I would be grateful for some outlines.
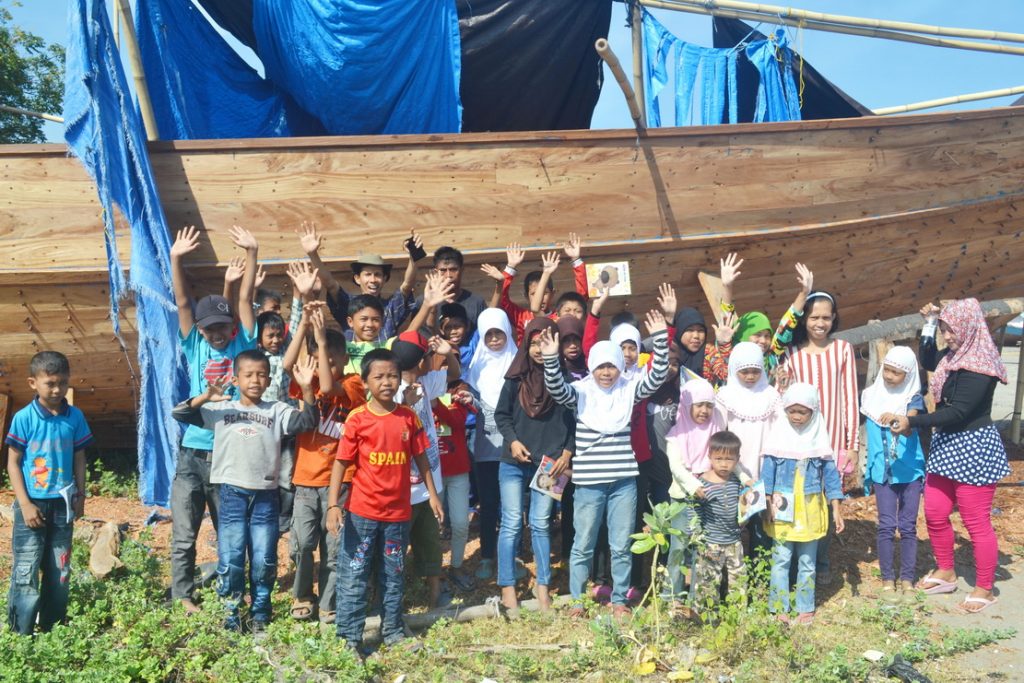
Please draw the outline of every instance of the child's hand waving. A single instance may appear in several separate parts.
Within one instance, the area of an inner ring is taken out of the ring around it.
[[[486,263],[481,265],[481,271],[490,278],[501,283],[504,279],[504,275],[503,272],[492,265]]]
[[[513,269],[517,268],[521,264],[525,257],[525,252],[517,242],[513,242],[506,247],[507,265]]]
[[[292,370],[293,377],[298,385],[302,388],[306,388],[311,387],[314,374],[316,370],[316,364],[312,356],[307,355],[306,357],[295,364]]]
[[[253,287],[257,288],[261,287],[264,282],[266,278],[267,274],[264,268],[263,264],[259,264],[257,270]]]
[[[720,260],[720,277],[722,281],[722,286],[730,287],[741,274],[739,270],[745,260],[738,258],[738,254],[734,253],[729,253],[726,258]]]
[[[436,354],[446,356],[453,351],[452,347],[449,342],[442,337],[435,335],[428,340],[428,348]]]
[[[185,227],[178,231],[176,238],[170,249],[170,257],[175,258],[183,256],[197,249],[199,245],[199,233],[195,225]]]
[[[546,356],[557,356],[559,352],[559,336],[557,332],[552,332],[549,328],[545,328],[539,333],[538,338],[542,354]]]
[[[288,264],[287,273],[303,301],[305,301],[309,299],[314,289],[319,271],[306,262],[300,261],[294,261]]]
[[[309,308],[308,315],[309,321],[312,327],[314,338],[318,346],[326,345],[327,341],[326,330],[326,324],[321,306],[317,305]]]
[[[224,282],[227,284],[233,284],[241,280],[244,274],[245,268],[245,259],[240,257],[235,257],[230,260],[224,274]]]
[[[809,295],[813,289],[813,274],[803,263],[797,263],[795,267],[798,274],[798,282],[801,286],[801,290],[805,296]]]
[[[725,315],[721,324],[715,324],[712,326],[715,333],[716,341],[717,345],[723,345],[731,342],[739,326],[739,320],[731,313]]]
[[[235,245],[248,251],[258,249],[258,242],[254,235],[246,229],[234,224],[229,231],[229,235]]]
[[[667,321],[673,319],[677,310],[677,300],[674,288],[669,283],[662,283],[659,287],[658,303]]]
[[[455,283],[442,277],[441,275],[427,272],[423,303],[427,307],[437,306],[446,302],[450,302],[454,297],[454,291]]]
[[[204,394],[205,400],[207,402],[220,402],[229,400],[229,396],[226,393],[230,385],[229,382],[218,383],[216,382],[210,382]]]
[[[667,325],[665,317],[662,312],[652,308],[646,315],[645,324],[649,334],[653,335],[666,330],[667,329]]]
[[[551,274],[557,270],[560,262],[560,257],[558,253],[554,251],[552,251],[542,255],[542,271]]]
[[[568,240],[567,242],[562,244],[561,246],[566,256],[570,261],[574,261],[580,258],[581,248],[581,241],[576,233],[569,233]]]

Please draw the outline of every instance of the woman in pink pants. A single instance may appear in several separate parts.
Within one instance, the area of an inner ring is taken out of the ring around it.
[[[999,434],[991,420],[992,400],[997,381],[1007,383],[1007,374],[976,298],[949,302],[941,311],[930,303],[920,311],[926,319],[920,346],[922,366],[935,372],[929,386],[937,405],[935,413],[894,418],[893,432],[905,434],[912,428],[935,428],[926,466],[925,496],[925,515],[937,569],[919,582],[917,587],[930,594],[954,592],[957,588],[954,564],[954,534],[950,518],[953,508],[957,506],[974,548],[976,587],[960,606],[967,612],[980,612],[997,601],[992,591],[998,553],[998,544],[991,522],[991,509],[997,482],[1010,473],[1006,454]],[[936,317],[947,348],[938,353],[935,344]]]

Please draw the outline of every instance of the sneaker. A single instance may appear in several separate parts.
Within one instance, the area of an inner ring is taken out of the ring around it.
[[[595,602],[602,604],[608,604],[611,598],[612,590],[611,586],[600,584],[592,587],[591,591],[591,595]]]
[[[628,590],[626,596],[626,600],[628,605],[637,605],[643,599],[643,594],[641,590],[635,587],[631,586]]]
[[[482,580],[489,580],[493,578],[494,574],[494,559],[482,559],[479,564],[475,572],[475,578]]]

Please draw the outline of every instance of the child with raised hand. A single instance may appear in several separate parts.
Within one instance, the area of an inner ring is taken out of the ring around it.
[[[449,385],[449,393],[431,402],[437,435],[443,485],[441,497],[446,509],[451,529],[451,554],[449,570],[449,579],[459,590],[468,591],[474,587],[474,580],[464,572],[465,547],[468,540],[469,522],[470,477],[471,465],[467,439],[467,418],[475,413],[474,400],[466,385],[457,380]]]
[[[237,396],[237,389],[230,385],[233,361],[239,352],[256,348],[256,328],[251,296],[257,271],[258,241],[246,230],[234,225],[229,233],[234,243],[245,250],[245,262],[239,290],[239,304],[234,308],[224,296],[212,295],[201,298],[193,308],[183,261],[185,256],[199,248],[199,233],[193,225],[179,230],[170,250],[172,280],[179,321],[179,343],[189,368],[189,393],[193,396],[202,394],[210,383],[225,387],[229,396]],[[218,524],[218,494],[210,481],[210,465],[214,444],[214,432],[190,423],[181,441],[171,493],[172,531],[171,554],[171,594],[188,612],[199,609],[194,603],[195,545],[204,513],[208,508],[214,529]],[[233,335],[236,319],[233,310],[238,312],[238,333]]]
[[[778,366],[780,359],[793,340],[793,331],[802,315],[807,296],[811,293],[813,285],[813,274],[803,263],[797,263],[798,282],[801,288],[794,301],[775,328],[771,324],[768,317],[763,312],[751,312],[740,315],[734,341],[738,343],[751,341],[760,347],[764,355],[764,366],[772,375]]]
[[[269,383],[270,368],[265,356],[259,350],[245,350],[235,358],[233,384],[239,390],[238,400],[228,398],[225,384],[210,383],[204,392],[179,404],[172,413],[175,419],[212,430],[215,436],[210,479],[218,488],[220,515],[218,526],[218,594],[225,602],[227,613],[225,628],[239,630],[242,626],[239,610],[242,604],[246,581],[245,560],[249,557],[252,630],[261,632],[271,620],[271,598],[276,578],[279,504],[278,487],[281,441],[286,436],[293,436],[315,427],[319,416],[311,388],[314,368],[311,358],[293,368],[292,375],[303,391],[304,409],[300,411],[281,401],[263,401],[262,396]]]
[[[360,294],[374,297],[381,301],[381,319],[376,339],[368,339],[356,333],[349,319],[352,315],[349,295],[334,277],[319,255],[323,240],[314,223],[303,222],[297,231],[302,247],[313,267],[317,269],[327,295],[327,304],[331,313],[341,326],[348,340],[375,341],[382,344],[396,335],[401,325],[414,307],[414,289],[417,267],[411,249],[401,285],[391,296],[385,299],[382,288],[390,279],[392,268],[377,254],[363,254],[351,264],[351,280],[359,288]],[[422,238],[411,228],[409,238],[414,248],[422,250]]]
[[[9,448],[7,471],[14,491],[11,572],[11,584],[8,600],[7,620],[10,630],[23,635],[32,635],[37,623],[40,631],[47,632],[67,618],[73,523],[74,517],[84,515],[86,461],[85,449],[94,439],[81,411],[66,401],[71,366],[63,354],[53,351],[43,351],[34,355],[30,362],[28,383],[35,394],[33,401],[15,414],[5,440]]]
[[[612,598],[614,616],[629,615],[626,598],[631,572],[630,536],[634,525],[637,502],[636,481],[638,467],[631,443],[630,424],[634,405],[651,395],[666,379],[668,363],[668,341],[664,316],[654,309],[647,314],[647,325],[653,340],[655,350],[652,364],[630,380],[623,378],[624,363],[621,350],[609,341],[598,342],[591,351],[588,361],[591,373],[587,378],[568,384],[561,369],[558,338],[548,330],[541,331],[540,343],[545,365],[544,382],[554,401],[572,409],[576,417],[576,452],[573,459],[575,537],[570,561],[570,589],[574,603],[570,613],[577,618],[585,613],[580,603],[590,571],[590,564],[602,517],[607,521],[612,560],[613,587]]]
[[[313,359],[317,371],[310,386],[321,418],[315,428],[297,436],[295,442],[295,462],[291,482],[295,488],[293,513],[291,521],[291,549],[295,570],[291,616],[299,621],[309,619],[318,614],[321,623],[333,623],[336,609],[336,576],[337,536],[327,530],[328,496],[331,473],[339,441],[345,428],[344,424],[350,412],[366,402],[365,388],[359,375],[342,372],[347,363],[346,340],[340,331],[326,328],[322,302],[307,303],[284,362],[289,373],[303,353]],[[347,471],[342,483],[344,500],[353,472]],[[291,398],[301,398],[300,388],[293,384]],[[319,555],[319,569],[315,572],[314,551]]]
[[[699,498],[705,495],[699,476],[710,469],[709,446],[712,436],[725,428],[720,415],[715,409],[715,390],[705,378],[698,377],[682,383],[678,401],[678,416],[674,425],[666,434],[666,453],[672,480],[668,493],[673,502],[686,503],[694,497]],[[672,535],[668,560],[671,596],[676,608],[682,608],[681,598],[684,594],[684,568],[692,567],[691,546],[692,509],[688,504],[672,522],[672,526],[683,533],[679,536]]]
[[[821,414],[840,476],[856,472],[859,455],[859,398],[856,363],[852,346],[847,341],[831,338],[839,326],[839,313],[836,298],[827,292],[815,291],[807,296],[803,316],[799,318],[793,333],[793,344],[787,348],[777,372],[777,381],[782,389],[789,382],[805,382],[817,388]],[[834,577],[830,571],[829,550],[832,531],[818,544],[818,581],[823,585],[830,585]]]
[[[917,540],[916,523],[923,486],[925,462],[924,452],[916,429],[906,436],[891,433],[890,428],[897,415],[911,417],[926,409],[921,394],[917,357],[909,347],[895,345],[887,353],[873,384],[861,393],[861,412],[866,416],[867,458],[864,486],[866,495],[875,492],[878,513],[877,550],[884,592],[891,593],[912,591],[916,575]],[[898,527],[900,536],[900,580],[898,585],[894,562],[894,537]]]
[[[551,304],[555,289],[552,277],[560,262],[559,254],[553,251],[542,255],[542,270],[529,272],[524,281],[524,294],[530,306],[526,309],[512,302],[509,292],[519,266],[525,258],[525,253],[518,243],[512,242],[506,249],[507,262],[503,272],[488,264],[483,264],[480,269],[495,281],[500,288],[495,293],[499,296],[496,303],[492,298],[492,307],[498,307],[505,311],[513,327],[517,344],[521,342],[526,324],[537,315],[543,315],[557,321],[562,315],[573,315],[582,319],[586,304],[588,289],[585,265],[581,257],[581,242],[575,233],[570,233],[568,241],[561,246],[567,257],[572,260],[575,284],[575,297],[568,296],[568,292],[559,297],[553,311]]]
[[[436,490],[426,454],[429,444],[424,425],[412,408],[397,403],[401,374],[397,356],[389,349],[375,349],[367,354],[360,375],[371,396],[368,403],[353,410],[349,415],[332,470],[328,499],[328,530],[335,535],[343,530],[338,548],[338,564],[336,633],[357,653],[362,644],[367,606],[367,590],[371,569],[378,562],[383,586],[381,632],[385,645],[397,643],[405,637],[402,613],[405,556],[412,510],[410,481],[413,461],[422,474],[431,510],[437,522],[443,521],[443,509]],[[355,468],[347,501],[341,499],[343,476],[349,466]],[[343,525],[342,504],[347,513]]]
[[[699,612],[711,608],[719,600],[723,570],[727,577],[729,592],[744,593],[746,574],[740,524],[738,518],[741,483],[735,472],[739,459],[740,439],[730,431],[720,431],[711,436],[708,445],[709,468],[700,476],[701,492],[696,508],[704,539],[696,555],[692,576],[691,597],[695,609]]]
[[[768,502],[765,532],[774,539],[772,550],[769,608],[783,623],[789,623],[790,599],[790,565],[797,563],[796,597],[795,606],[800,624],[810,624],[814,618],[817,545],[828,531],[832,518],[836,534],[845,529],[840,507],[843,496],[839,474],[833,459],[833,451],[819,404],[818,391],[809,384],[798,382],[791,385],[783,395],[781,405],[783,413],[774,422],[765,442],[761,473]]]
[[[476,326],[480,340],[465,374],[465,380],[479,398],[479,407],[473,457],[480,511],[481,560],[475,576],[482,580],[490,579],[494,571],[497,548],[497,529],[499,517],[499,465],[504,446],[503,437],[495,421],[495,412],[505,380],[505,375],[516,355],[517,349],[509,319],[503,309],[487,308],[480,315]]]

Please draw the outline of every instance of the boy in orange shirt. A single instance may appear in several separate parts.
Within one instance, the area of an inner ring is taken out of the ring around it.
[[[358,653],[362,643],[367,606],[367,584],[375,559],[380,563],[384,589],[381,633],[385,646],[394,644],[405,638],[402,614],[404,559],[411,513],[410,488],[411,463],[414,459],[428,491],[430,508],[439,522],[443,521],[443,510],[435,488],[425,453],[429,445],[423,424],[411,408],[398,404],[395,399],[402,379],[398,359],[391,350],[375,348],[364,357],[360,376],[371,394],[369,402],[349,414],[332,471],[328,499],[328,530],[336,535],[342,527],[341,492],[344,471],[352,464],[355,468],[347,501],[343,531],[338,553],[336,634]]]
[[[295,570],[291,616],[298,620],[310,619],[318,611],[320,622],[334,623],[336,590],[335,582],[337,535],[327,530],[328,494],[332,469],[340,439],[349,413],[366,402],[364,385],[358,374],[343,374],[343,369],[348,362],[345,337],[338,330],[327,329],[320,302],[314,302],[304,307],[302,316],[283,362],[285,370],[290,372],[304,344],[308,354],[317,359],[318,372],[312,387],[319,409],[320,419],[316,429],[300,434],[296,440],[295,464],[292,479],[295,488],[291,530],[291,549]],[[314,553],[319,552],[318,595],[314,593]],[[292,398],[302,398],[298,387],[293,384],[291,390]],[[344,483],[349,483],[352,473],[349,469]]]

